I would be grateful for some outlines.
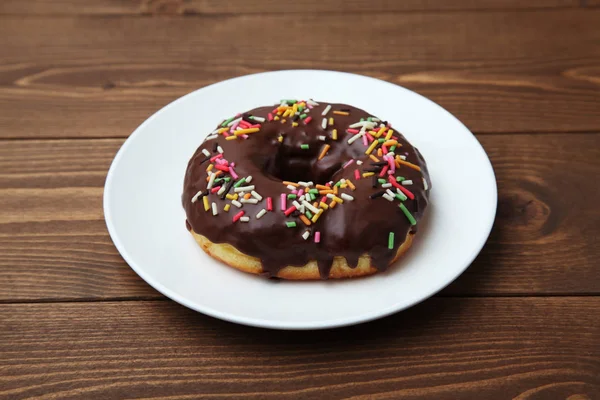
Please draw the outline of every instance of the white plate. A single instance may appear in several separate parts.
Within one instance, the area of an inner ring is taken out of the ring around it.
[[[172,102],[145,121],[127,140],[117,154],[108,173],[104,195],[104,211],[109,233],[119,252],[137,274],[157,290],[177,302],[197,311],[225,320],[255,326],[285,329],[315,329],[348,325],[375,319],[407,308],[429,297],[450,283],[466,269],[482,248],[492,227],[497,203],[496,181],[490,162],[480,144],[464,125],[437,104],[407,89],[369,77],[330,71],[294,70],[263,73],[236,78],[205,87]],[[185,214],[180,201],[187,162],[206,135],[223,119],[238,112],[277,102],[280,98],[303,98],[351,104],[389,121],[421,151],[427,162],[433,186],[429,207],[410,252],[387,272],[367,278],[341,281],[290,282],[269,280],[237,271],[212,259],[201,250],[185,227]]]

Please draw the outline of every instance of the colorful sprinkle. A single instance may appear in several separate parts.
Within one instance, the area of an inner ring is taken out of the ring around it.
[[[399,206],[402,211],[405,215],[411,224],[412,225],[416,225],[416,221],[412,214],[409,211],[404,205],[403,203],[400,203]]]
[[[388,249],[393,249],[394,245],[394,232],[389,232],[388,241]]]
[[[285,222],[285,223],[288,228],[293,228],[297,226],[297,225],[295,221],[289,221]]]
[[[210,209],[209,203],[208,201],[208,197],[204,196],[203,199],[204,210],[207,211]]]
[[[293,206],[289,208],[284,211],[285,216],[289,216],[291,214],[296,210],[297,210],[297,207],[295,206]]]
[[[311,221],[305,216],[304,215],[300,215],[299,217],[305,225],[309,226],[311,225]]]
[[[259,219],[263,217],[267,212],[267,210],[263,209],[261,209],[256,215],[256,219]]]
[[[320,231],[316,231],[314,235],[314,241],[315,243],[319,243],[320,242],[320,238],[321,236]]]
[[[226,204],[224,207],[224,211],[227,212],[228,212],[230,208],[230,204]]]
[[[308,239],[310,235],[310,231],[306,230],[308,231],[305,231],[302,235],[303,239],[306,240]]]
[[[250,218],[247,216],[242,216],[239,220],[241,221],[239,222],[243,222],[245,223],[249,222]]]
[[[310,146],[308,145],[310,144],[303,144],[299,147],[301,147],[301,149],[306,150],[308,150]]]
[[[326,155],[330,148],[330,145],[326,144],[325,144],[323,149],[321,153],[318,158],[318,160],[321,160]]]

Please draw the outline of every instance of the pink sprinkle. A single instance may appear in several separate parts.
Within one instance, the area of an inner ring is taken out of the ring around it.
[[[267,197],[267,211],[272,211],[273,209],[272,203],[272,199],[271,197]]]
[[[295,189],[294,190],[293,189],[291,193],[294,194],[298,194],[298,191],[299,190]]]
[[[211,193],[216,193],[221,187],[222,186],[219,186],[211,188]]]
[[[224,154],[220,153],[216,155],[211,158],[210,157],[210,162],[214,162],[215,160],[223,157],[223,155]]]
[[[242,211],[238,212],[235,216],[234,214],[233,221],[233,222],[237,222],[245,213],[244,211]]]
[[[304,191],[305,190],[301,189],[299,190],[298,191],[297,196],[299,197],[303,195]]]
[[[242,119],[239,123],[239,125],[240,125],[245,129],[247,129],[251,124],[246,121]]]
[[[356,180],[359,180],[360,178],[360,173],[358,169],[355,169],[354,174]]]
[[[229,137],[231,135],[229,133],[225,132],[224,132],[221,134],[225,137]]]
[[[387,166],[389,165],[385,165],[381,171],[379,175],[379,177],[384,177],[389,167]]]
[[[284,193],[283,192],[280,196],[280,207],[282,211],[285,211],[287,207],[286,202],[286,194]]]
[[[320,241],[320,231],[316,231],[318,232],[315,232],[314,237],[314,241],[315,243],[319,243]]]
[[[244,139],[248,139],[249,136],[246,134],[244,134],[240,136]]]
[[[312,117],[308,116],[310,117],[307,117],[304,121],[305,124],[307,124],[312,121]],[[310,106],[309,104],[309,108],[313,108]]]
[[[236,163],[235,162],[231,162],[230,165],[231,167],[235,167],[236,165]]]
[[[388,152],[387,146],[383,145],[382,146],[382,150],[383,154],[387,154]]]
[[[369,141],[369,142],[373,142],[374,141],[374,137],[371,134],[367,133],[366,136]]]
[[[239,124],[239,122],[235,122],[237,123],[233,124],[230,130],[230,133],[233,134],[234,134],[234,132],[237,128]]]
[[[268,121],[273,121],[273,117],[272,113],[269,113],[268,116]]]
[[[342,168],[345,168],[352,164],[354,161],[354,159],[352,159],[350,160],[343,165]]]
[[[313,106],[311,104],[307,104],[307,106],[309,109],[313,109]]]
[[[229,168],[229,172],[233,179],[237,180],[239,177],[235,172],[233,168],[233,163],[232,163]]]
[[[355,134],[359,133],[359,130],[351,128],[349,128],[348,127],[347,132],[351,134]]]
[[[362,137],[362,141],[364,146],[368,146],[368,141],[366,135],[363,135]]]
[[[321,198],[321,202],[326,203],[327,201],[327,196],[324,196]]]
[[[216,159],[215,161],[216,163],[221,165],[225,165],[227,166],[229,164],[227,160],[223,159]]]
[[[331,187],[331,186],[333,182],[331,181],[327,183],[326,182],[326,186]]]

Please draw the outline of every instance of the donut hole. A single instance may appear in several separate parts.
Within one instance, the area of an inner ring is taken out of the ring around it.
[[[278,152],[272,157],[266,160],[262,168],[264,173],[278,180],[295,182],[302,181],[306,182],[311,181],[317,184],[324,184],[332,180],[333,175],[340,169],[341,164],[327,165],[323,163],[318,163],[315,157],[306,157],[290,155],[283,152]]]

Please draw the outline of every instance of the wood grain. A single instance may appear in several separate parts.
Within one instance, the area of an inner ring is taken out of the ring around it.
[[[379,0],[331,0],[327,1],[307,0],[300,2],[290,2],[275,0],[225,0],[99,0],[92,2],[85,0],[31,0],[27,1],[17,0],[3,0],[0,4],[0,14],[17,15],[21,14],[26,15],[185,15],[226,14],[305,13],[330,12],[343,13],[354,13],[425,11],[490,10],[531,9],[579,7],[579,0],[530,0],[526,1],[514,0],[455,0],[450,2],[441,0],[409,0],[401,1]]]
[[[0,150],[0,269],[0,301],[30,300],[131,298],[160,296],[139,279],[121,259],[107,234],[102,213],[102,188],[106,171],[122,139],[91,140],[5,141]],[[486,247],[465,274],[444,291],[441,295],[495,295],[600,293],[600,271],[597,267],[600,251],[596,241],[600,234],[600,212],[595,199],[600,198],[599,187],[590,183],[600,167],[600,134],[572,134],[566,135],[483,135],[478,137],[492,160],[498,181],[499,203],[496,223]]]
[[[98,303],[28,304],[5,305],[0,310],[0,358],[4,367],[0,387],[0,397],[15,399],[164,398],[172,399],[213,398],[276,399],[474,399],[565,399],[572,395],[594,400],[600,396],[600,359],[597,349],[600,338],[600,327],[596,317],[600,298],[571,297],[565,298],[432,299],[409,310],[376,322],[343,329],[304,332],[274,331],[240,326],[215,320],[166,301]]]
[[[3,17],[0,26],[0,109],[0,138],[86,137],[126,137],[148,116],[175,98],[210,83],[235,76],[267,70],[298,68],[318,68],[342,70],[378,77],[413,89],[431,98],[455,114],[476,132],[571,132],[600,130],[600,32],[596,27],[600,14],[598,9],[552,9],[521,12],[460,12],[444,13],[293,15],[217,15],[209,18],[53,17]],[[291,28],[302,33],[282,40],[274,39],[272,32],[282,32]],[[361,30],[348,27],[371,25],[376,17],[378,29]]]

